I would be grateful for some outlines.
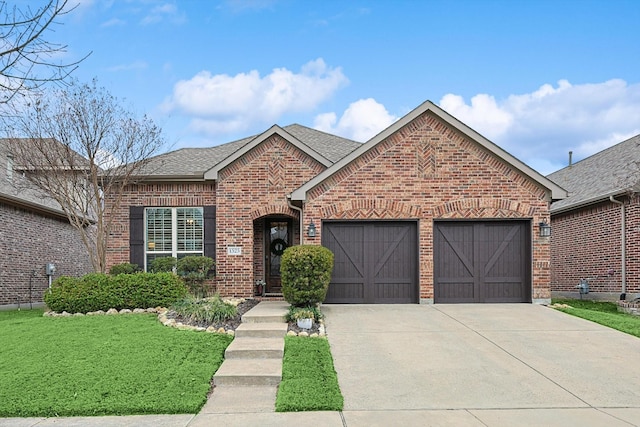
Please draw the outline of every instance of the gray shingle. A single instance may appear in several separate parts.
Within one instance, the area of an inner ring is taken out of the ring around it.
[[[204,172],[210,169],[249,142],[258,135],[250,137],[208,148],[184,148],[157,156],[151,159],[144,169],[143,174],[151,177],[160,178],[165,177],[202,178]],[[292,124],[283,128],[300,141],[332,162],[336,161],[348,154],[360,145],[360,143],[296,124]]]
[[[636,189],[640,180],[640,134],[567,167],[546,176],[550,179],[568,191],[570,197],[553,203],[551,207],[552,213],[565,210],[605,199],[611,195],[618,194],[632,189]]]

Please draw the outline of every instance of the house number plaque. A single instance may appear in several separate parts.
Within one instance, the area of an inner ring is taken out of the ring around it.
[[[227,249],[227,255],[241,255],[242,253],[242,248],[237,246],[228,246]]]

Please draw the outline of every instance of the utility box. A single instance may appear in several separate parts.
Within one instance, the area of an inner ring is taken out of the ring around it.
[[[47,263],[45,266],[45,271],[46,275],[51,276],[55,274],[56,272],[56,268],[55,264],[51,263]]]
[[[589,292],[589,284],[587,280],[585,279],[581,279],[579,284],[577,286],[581,295],[590,293]]]

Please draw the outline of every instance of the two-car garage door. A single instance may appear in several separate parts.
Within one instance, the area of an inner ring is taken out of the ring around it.
[[[443,221],[434,223],[433,253],[434,267],[434,303],[509,302],[531,302],[531,261],[529,221]],[[419,301],[418,271],[418,242],[417,221],[354,221],[332,222],[323,222],[322,244],[334,253],[334,271],[325,303],[415,303]]]

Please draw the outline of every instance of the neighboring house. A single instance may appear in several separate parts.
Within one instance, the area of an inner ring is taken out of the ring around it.
[[[66,216],[57,203],[31,186],[22,173],[13,156],[10,139],[0,139],[0,308],[24,307],[31,304],[42,305],[43,296],[49,284],[49,278],[45,270],[45,264],[52,263],[57,267],[52,279],[62,275],[79,276],[92,271],[89,258],[77,232],[70,224]]]
[[[553,293],[559,296],[579,296],[578,285],[582,279],[588,279],[591,298],[617,299],[622,296],[628,299],[640,297],[640,202],[638,194],[640,179],[640,134],[547,176],[569,192],[569,197],[553,203],[551,208],[552,234],[552,278],[551,285]]]
[[[117,219],[120,226],[110,236],[108,265],[130,261],[145,267],[156,256],[202,254],[216,258],[216,285],[220,295],[253,296],[257,280],[266,282],[266,296],[278,296],[281,289],[279,271],[280,257],[285,247],[301,243],[327,246],[335,255],[334,270],[326,302],[340,303],[497,302],[547,302],[550,298],[550,237],[540,236],[539,223],[549,223],[549,203],[566,197],[565,191],[433,104],[427,101],[366,143],[362,144],[300,126],[272,127],[259,135],[212,148],[182,149],[153,158],[140,182],[129,187]]]

